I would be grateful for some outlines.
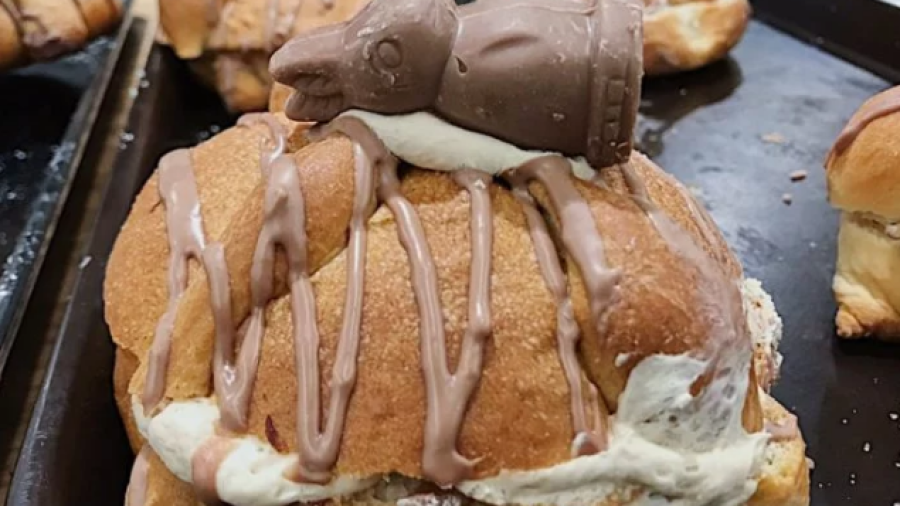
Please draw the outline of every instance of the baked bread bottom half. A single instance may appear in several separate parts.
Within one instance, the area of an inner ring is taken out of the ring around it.
[[[469,328],[474,198],[449,172],[403,168],[394,193],[381,194],[389,205],[372,205],[365,220],[367,239],[355,379],[330,480],[317,484],[291,478],[301,443],[298,429],[311,414],[297,407],[300,391],[314,379],[321,406],[329,406],[336,391],[330,374],[338,361],[348,279],[348,228],[359,211],[353,198],[367,159],[360,146],[338,132],[309,144],[306,125],[292,124],[279,115],[253,116],[180,156],[183,171],[173,171],[170,155],[138,195],[109,260],[105,286],[106,318],[117,347],[116,396],[134,447],[143,447],[131,493],[175,504],[210,496],[238,506],[303,502],[383,503],[438,499],[422,462],[430,398],[423,382],[423,320],[416,293],[422,287],[411,275],[412,258],[398,235],[411,214],[417,216],[423,234],[431,260],[448,364],[460,363]],[[808,467],[795,419],[763,392],[775,374],[780,320],[758,283],[743,280],[741,268],[712,221],[682,185],[637,153],[626,169],[610,167],[591,183],[561,169],[523,188],[499,175],[480,184],[491,205],[490,337],[485,341],[480,379],[465,409],[455,444],[460,454],[474,460],[470,473],[438,495],[488,504],[616,505],[657,503],[666,497],[681,504],[795,505],[808,503]],[[278,196],[270,184],[276,173],[302,191],[309,285],[314,296],[318,339],[317,378],[297,374],[292,285],[298,283],[280,252],[271,259],[271,293],[263,307],[265,322],[243,431],[222,427],[220,401],[213,393],[220,344],[211,295],[207,249],[219,252],[228,272],[231,326],[240,329],[253,311],[254,256]],[[602,325],[596,325],[582,262],[569,249],[581,239],[567,234],[575,208],[586,236],[603,238],[601,255],[620,278]],[[546,281],[535,245],[542,237],[557,242],[570,312],[562,311]],[[159,403],[147,405],[148,371],[160,356],[153,340],[161,332],[171,339]],[[574,382],[561,356],[560,322],[566,320],[580,329]],[[177,205],[194,199],[172,193],[173,174],[190,179],[197,197],[187,225],[171,219]],[[643,183],[646,199],[659,209],[649,212],[629,193],[628,171]],[[201,236],[205,245],[186,259],[177,254],[185,233]],[[598,447],[585,447],[585,433],[572,428],[580,403]],[[465,141],[430,148],[435,154],[466,151]],[[415,157],[404,147],[384,140],[404,161]],[[558,188],[570,189],[569,205],[560,205]],[[421,137],[451,138],[422,128]],[[169,292],[180,280],[183,288],[174,299]],[[170,264],[185,268],[173,279]]]
[[[50,60],[82,48],[91,40],[111,29],[122,18],[121,0],[18,0],[10,2],[0,2],[0,70],[36,62]]]
[[[895,87],[871,98],[854,114],[829,155],[825,165],[830,203],[842,211],[838,241],[838,255],[833,287],[838,306],[836,321],[838,335],[845,338],[875,337],[887,340],[900,340],[900,229],[900,118],[900,87]]]
[[[645,0],[644,31],[644,67],[647,75],[661,75],[696,69],[721,59],[739,42],[745,31],[750,18],[751,8],[748,0]]]

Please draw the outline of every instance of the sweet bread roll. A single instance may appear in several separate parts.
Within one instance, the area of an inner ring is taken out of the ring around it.
[[[647,75],[658,75],[696,69],[725,57],[732,48],[738,43],[746,29],[751,13],[751,8],[748,0],[643,0],[646,6],[644,20],[644,67]]]
[[[107,319],[118,347],[141,359],[129,392],[138,427],[175,477],[193,484],[201,498],[213,493],[230,504],[286,504],[299,501],[408,504],[437,491],[422,458],[430,401],[423,382],[422,341],[430,331],[442,334],[450,364],[457,364],[471,330],[474,196],[450,174],[412,169],[400,172],[399,186],[362,178],[368,160],[382,165],[340,132],[304,146],[303,127],[272,116],[262,116],[229,130],[190,151],[167,156],[138,197],[110,258],[105,289]],[[685,244],[671,245],[644,210],[630,198],[622,170],[605,170],[601,185],[584,182],[557,168],[551,178],[512,188],[488,177],[478,199],[493,229],[489,273],[490,313],[480,378],[461,421],[457,450],[475,464],[447,495],[454,501],[497,504],[630,505],[657,495],[688,498],[686,504],[721,504],[738,497],[760,506],[806,504],[806,464],[799,432],[771,439],[760,432],[765,424],[777,426],[790,416],[758,389],[743,308],[730,307],[705,289],[740,300],[741,269],[719,234],[681,186],[645,158],[635,154],[630,164],[665,219],[684,231]],[[600,337],[591,323],[591,300],[579,264],[565,244],[570,217],[560,214],[558,187],[552,181],[565,181],[597,227],[581,231],[603,239],[607,268],[619,271],[618,295]],[[334,464],[323,487],[311,473],[298,481],[296,465],[302,425],[319,417],[298,407],[303,391],[321,398],[320,406],[332,406],[340,392],[331,373],[357,363]],[[319,349],[317,380],[297,373],[299,284],[306,284],[280,252],[273,257],[259,256],[271,234],[286,233],[271,216],[287,208],[306,237],[305,266],[318,329]],[[232,369],[239,384],[254,367],[221,368],[228,341],[219,323],[238,329],[236,349],[248,349],[257,310],[266,317],[245,418],[220,423],[215,378]],[[569,260],[559,264],[570,285],[571,313],[561,312],[539,260],[556,257],[540,246],[544,238],[557,241]],[[168,335],[172,344],[162,379],[161,404],[145,406],[149,365],[159,359],[152,342]],[[582,331],[574,383],[569,382],[560,350],[561,320]],[[365,222],[364,274],[352,275],[348,230],[359,218]],[[359,338],[356,361],[337,348],[347,314],[359,310]],[[431,259],[437,298],[425,303],[417,259]],[[697,474],[667,478],[642,469],[674,472],[688,453],[700,466]],[[358,184],[374,184],[385,205],[359,205]],[[668,405],[679,387],[713,404]],[[410,216],[416,216],[428,250],[410,249]],[[346,305],[355,276],[362,276],[361,306]],[[252,294],[268,268],[272,274],[267,298]],[[423,319],[427,304],[435,304],[442,332]],[[583,432],[573,429],[573,402],[584,407]],[[279,195],[303,195],[303,216]],[[733,334],[712,332],[723,319],[737,325]],[[717,428],[711,408],[729,421]],[[149,480],[148,494],[166,494]],[[223,295],[230,300],[230,309],[222,314]],[[273,161],[281,144],[287,153]],[[584,397],[571,397],[576,384]]]
[[[39,61],[46,61],[81,48],[92,39],[108,31],[121,17],[122,9],[120,0],[9,0],[0,3],[0,70],[14,66]]]
[[[900,223],[900,86],[888,90],[868,100],[854,115],[836,141],[826,162],[829,201],[842,212],[838,245],[838,258],[833,287],[838,304],[836,323],[839,336],[850,338],[869,336],[892,340],[900,339]]]
[[[342,21],[350,17],[364,5],[367,0],[165,0],[160,0],[160,17],[162,37],[180,58],[190,61],[192,68],[206,84],[216,89],[231,110],[242,112],[265,109],[272,83],[267,68],[268,60],[272,53],[292,36],[317,27]]]

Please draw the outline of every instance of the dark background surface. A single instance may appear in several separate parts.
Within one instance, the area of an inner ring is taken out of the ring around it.
[[[0,74],[0,202],[0,357],[0,377],[4,366],[62,208],[74,178],[95,117],[110,79],[124,31],[117,31],[94,41],[84,50],[51,63],[33,65],[24,69]]]
[[[864,99],[887,86],[884,81],[760,24],[753,24],[731,59],[695,73],[646,83],[638,134],[642,147],[666,169],[697,190],[744,264],[748,275],[759,277],[773,296],[785,323],[783,376],[774,394],[798,415],[816,468],[812,475],[812,505],[891,506],[900,499],[900,421],[891,418],[900,412],[900,349],[872,343],[839,343],[834,336],[831,288],[837,216],[827,205],[821,164],[828,147],[849,116]],[[98,259],[81,271],[14,479],[9,503],[18,505],[121,504],[132,459],[117,415],[110,392],[113,351],[102,317],[101,285],[106,256],[136,192],[164,150],[201,141],[230,121],[212,94],[188,83],[184,68],[163,51],[156,51],[147,68],[153,85],[138,98],[129,128],[136,140],[122,152],[86,254]],[[796,170],[808,170],[809,178],[792,184],[789,175]],[[794,194],[790,207],[782,202],[783,193]]]
[[[900,421],[891,418],[900,414],[900,348],[868,342],[838,342],[834,336],[833,317],[835,309],[830,286],[833,273],[838,214],[827,205],[823,161],[835,137],[858,106],[871,95],[888,87],[887,82],[759,23],[754,23],[730,59],[691,74],[646,83],[638,134],[639,144],[665,169],[696,190],[744,264],[747,275],[759,278],[773,297],[784,322],[782,378],[774,390],[775,397],[799,415],[800,424],[816,466],[812,476],[812,505],[893,506],[900,498]],[[807,180],[793,184],[789,175],[796,170],[808,170]],[[784,193],[793,194],[791,206],[781,200]]]

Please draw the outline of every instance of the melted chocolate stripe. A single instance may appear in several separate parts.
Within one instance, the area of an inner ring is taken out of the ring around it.
[[[330,478],[330,469],[337,460],[347,406],[355,384],[364,288],[366,237],[366,220],[372,210],[373,196],[373,162],[359,146],[355,150],[356,160],[356,190],[350,226],[350,240],[348,248],[347,291],[343,323],[331,385],[332,392],[325,430],[320,432],[321,421],[318,354],[319,342],[314,294],[308,271],[305,205],[297,168],[291,156],[280,156],[272,162],[265,200],[265,219],[254,255],[251,291],[253,306],[247,332],[233,376],[235,380],[226,396],[221,422],[228,428],[245,429],[250,394],[257,373],[261,343],[265,330],[265,308],[271,298],[275,249],[280,245],[288,258],[290,291],[296,366],[298,377],[298,417],[297,426],[300,461],[291,478],[312,482],[327,482]]]
[[[257,372],[262,338],[265,326],[265,308],[271,298],[274,261],[274,250],[266,243],[264,222],[254,253],[251,269],[251,298],[252,306],[249,323],[235,362],[234,357],[234,337],[220,334],[222,340],[217,346],[214,378],[220,411],[220,422],[224,428],[234,431],[246,431],[250,397]],[[261,123],[269,127],[269,143],[263,145],[260,156],[260,172],[268,179],[273,164],[284,155],[286,128],[270,114],[244,114],[237,123],[246,127]]]
[[[472,246],[469,286],[468,324],[463,340],[456,370],[452,376],[445,378],[448,412],[439,418],[443,420],[449,419],[450,426],[437,432],[436,440],[432,442],[432,448],[454,448],[462,426],[464,415],[483,373],[483,360],[485,345],[492,332],[491,313],[491,284],[493,237],[493,214],[489,189],[492,179],[488,174],[473,170],[463,170],[453,173],[454,180],[466,189],[470,196],[471,206],[470,230]],[[444,450],[444,454],[432,455],[431,462],[435,469],[423,463],[423,468],[439,478],[446,468],[444,464],[453,454]],[[438,343],[444,350],[446,356],[446,343]],[[450,472],[443,479],[452,479]]]
[[[850,147],[856,139],[868,125],[877,120],[900,111],[900,86],[883,92],[875,97],[872,104],[870,104],[864,113],[857,113],[857,117],[850,120],[838,137],[829,155],[829,160],[834,157],[840,155]]]
[[[193,176],[190,150],[182,149],[167,154],[160,160],[158,186],[160,196],[166,210],[166,225],[168,233],[170,253],[168,284],[169,302],[165,312],[158,322],[150,352],[147,375],[142,400],[145,412],[151,412],[163,398],[171,350],[171,339],[179,302],[188,282],[189,258],[199,260],[204,247],[204,239],[196,183]]]
[[[318,333],[315,327],[315,303],[311,285],[307,277],[302,293],[309,297],[305,302],[305,309],[308,325],[305,337],[295,332],[295,346],[298,371],[303,370],[306,382],[301,382],[304,387],[299,394],[299,403],[297,427],[301,459],[297,475],[306,481],[325,482],[330,478],[330,471],[338,457],[348,403],[355,385],[363,303],[367,237],[366,220],[372,209],[374,190],[374,162],[360,145],[354,145],[356,175],[354,202],[347,256],[347,289],[341,334],[338,344],[332,378],[329,411],[325,430],[321,432],[319,428]],[[299,316],[295,311],[295,330]]]
[[[622,164],[620,168],[633,199],[644,212],[670,250],[696,269],[697,279],[695,312],[702,315],[710,315],[705,352],[709,354],[710,362],[707,372],[696,381],[692,388],[696,386],[702,390],[705,378],[721,368],[721,362],[727,358],[723,353],[723,342],[734,341],[751,360],[750,340],[740,288],[703,248],[698,245],[693,236],[665,213],[649,198],[644,182],[640,179],[631,164]],[[735,353],[738,348],[731,348]],[[694,392],[695,397],[701,392]]]
[[[20,44],[24,45],[24,28],[20,21],[20,16],[15,6],[10,4],[7,0],[0,0],[0,6],[7,14],[10,18],[18,36]]]
[[[560,258],[549,233],[545,222],[525,183],[518,182],[513,184],[513,194],[520,203],[525,214],[537,261],[546,285],[554,299],[557,307],[557,338],[559,358],[570,390],[570,409],[575,437],[573,441],[573,453],[577,455],[596,453],[606,446],[607,437],[596,387],[589,383],[589,399],[595,414],[594,427],[588,427],[588,407],[585,402],[582,387],[584,374],[577,356],[577,347],[581,334],[575,316]]]
[[[395,166],[382,168],[379,195],[393,213],[397,226],[399,239],[409,258],[412,283],[419,310],[422,366],[427,395],[425,433],[422,466],[424,476],[440,485],[446,485],[458,482],[470,475],[475,464],[459,454],[456,448],[456,439],[465,406],[460,400],[463,388],[457,389],[447,364],[444,323],[435,265],[423,228],[414,207],[401,193]],[[466,359],[466,355],[461,353],[460,362]]]
[[[237,122],[238,126],[251,127],[258,124],[263,124],[267,126],[269,131],[268,142],[267,146],[264,142],[261,152],[260,167],[263,177],[268,178],[268,174],[271,166],[277,158],[285,153],[287,141],[287,128],[270,113],[249,113],[240,117]]]
[[[149,461],[150,447],[146,444],[144,444],[133,465],[126,494],[125,506],[145,506],[148,483]]]
[[[571,166],[567,160],[559,156],[552,155],[534,159],[513,171],[508,176],[512,184],[527,184],[532,181],[539,182],[546,190],[560,222],[561,237],[566,249],[573,258],[583,279],[589,298],[592,318],[599,334],[603,336],[607,313],[618,299],[618,286],[621,276],[620,270],[608,267],[606,263],[603,242],[597,230],[596,224],[589,206],[572,181]]]
[[[198,500],[204,504],[212,506],[222,504],[217,485],[217,476],[219,467],[231,452],[234,446],[234,441],[229,438],[218,436],[212,436],[200,445],[196,450],[191,460],[191,482],[194,493]]]

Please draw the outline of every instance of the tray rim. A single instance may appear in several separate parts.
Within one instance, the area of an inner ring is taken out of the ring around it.
[[[120,23],[117,28],[108,53],[81,98],[60,140],[60,145],[69,143],[74,145],[71,156],[67,164],[68,172],[57,199],[51,204],[41,240],[25,279],[21,284],[21,292],[5,310],[0,309],[0,381],[1,381],[27,307],[29,303],[51,242],[55,234],[59,219],[77,175],[88,144],[93,134],[93,127],[111,82],[133,19],[130,7],[130,3],[126,3]]]
[[[136,166],[149,156],[153,158],[150,163],[154,167],[159,155],[148,151],[146,145],[151,142],[155,121],[149,119],[163,113],[165,108],[155,107],[164,87],[173,83],[164,83],[142,91],[128,106],[124,113],[127,119],[121,127],[133,133],[135,140],[119,150],[113,162],[113,171],[101,190],[101,204],[91,223],[88,236],[78,257],[91,257],[92,261],[76,272],[70,299],[66,304],[63,318],[42,380],[39,394],[27,423],[27,428],[12,475],[6,499],[8,504],[26,505],[47,504],[44,483],[37,479],[41,473],[37,470],[59,447],[57,434],[61,421],[59,416],[50,413],[50,408],[57,401],[51,398],[53,393],[64,389],[78,371],[71,367],[67,370],[59,364],[64,360],[78,359],[90,339],[97,337],[93,324],[98,317],[104,325],[102,291],[107,261],[122,224],[130,211],[134,199],[147,177],[139,170],[119,170],[126,159]],[[167,48],[154,44],[143,62],[137,63],[136,68],[145,69],[166,64]],[[114,346],[111,340],[107,342],[110,347]],[[108,384],[112,388],[112,377]]]
[[[818,0],[751,0],[755,18],[797,39],[817,47],[853,65],[864,69],[893,83],[900,83],[900,30],[896,30],[900,23],[900,3],[896,0],[831,0],[827,8]],[[896,38],[891,41],[886,29],[877,30],[885,35],[873,38],[853,37],[854,27],[866,26],[895,27]]]

